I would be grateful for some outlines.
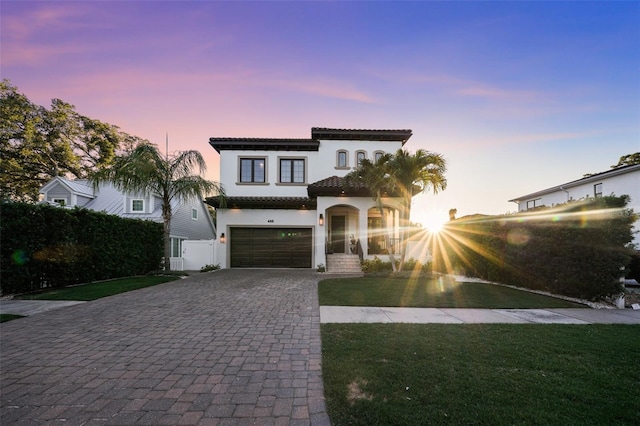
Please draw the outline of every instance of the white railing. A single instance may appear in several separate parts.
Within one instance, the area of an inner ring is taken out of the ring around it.
[[[170,270],[175,271],[183,271],[184,269],[184,259],[181,257],[171,257],[170,260]]]

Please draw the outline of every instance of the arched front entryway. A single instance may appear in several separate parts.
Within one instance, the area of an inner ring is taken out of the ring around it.
[[[356,245],[359,239],[359,209],[346,205],[336,205],[326,210],[327,223],[326,230],[326,247],[327,253],[334,254],[357,254]]]

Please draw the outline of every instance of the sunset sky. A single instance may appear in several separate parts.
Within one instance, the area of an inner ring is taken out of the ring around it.
[[[209,179],[219,179],[219,156],[208,144],[209,137],[266,137],[309,138],[312,127],[384,129],[413,129],[413,136],[405,146],[410,152],[420,148],[440,153],[448,160],[448,188],[438,195],[416,196],[412,218],[420,223],[427,214],[442,214],[455,207],[459,216],[477,213],[500,214],[517,209],[510,199],[609,169],[623,155],[640,151],[640,2],[258,2],[82,1],[12,2],[1,1],[1,75],[37,104],[49,106],[53,97],[74,104],[79,113],[119,126],[124,131],[152,141],[164,149],[165,135],[169,134],[170,150],[197,149],[206,157]]]

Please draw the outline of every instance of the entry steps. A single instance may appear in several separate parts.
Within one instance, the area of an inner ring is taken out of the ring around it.
[[[358,254],[327,254],[327,273],[360,273],[362,272],[360,260]]]

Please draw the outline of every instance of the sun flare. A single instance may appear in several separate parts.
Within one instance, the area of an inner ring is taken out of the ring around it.
[[[421,224],[425,230],[431,233],[437,233],[441,231],[448,219],[447,213],[445,213],[438,211],[425,211],[424,213],[418,216],[416,222]]]

